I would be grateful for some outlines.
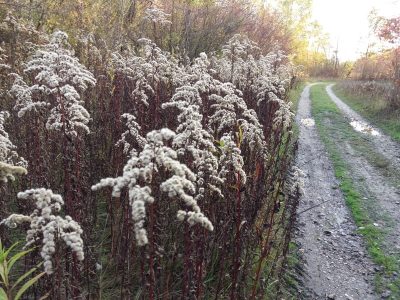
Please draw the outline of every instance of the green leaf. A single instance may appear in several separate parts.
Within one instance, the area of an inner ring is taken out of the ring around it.
[[[17,279],[17,281],[16,281],[11,289],[13,289],[27,277],[35,271],[38,269],[35,267],[34,267]]]
[[[1,238],[0,240],[0,264],[3,262],[6,257],[5,254],[5,250],[2,245]]]
[[[20,242],[18,242],[14,243],[10,248],[9,247],[5,253],[4,252],[5,258],[3,259],[6,259],[9,254],[19,243]]]
[[[0,272],[1,282],[6,286],[8,286],[8,277],[6,275],[8,272],[6,266],[7,266],[6,261],[2,261],[4,262],[0,263]]]
[[[24,256],[33,250],[33,248],[28,250],[20,252],[19,252],[12,257],[9,262],[8,267],[8,271],[10,271],[12,267],[15,263],[17,261],[22,257]]]
[[[42,272],[34,277],[28,281],[20,288],[15,297],[14,300],[19,300],[25,291],[39,280],[45,273],[46,272]]]
[[[6,293],[3,288],[0,288],[0,300],[8,300],[7,294]]]

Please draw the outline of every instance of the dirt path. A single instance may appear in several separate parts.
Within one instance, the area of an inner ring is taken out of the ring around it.
[[[376,150],[389,160],[396,168],[400,169],[400,145],[389,137],[384,134],[378,129],[379,135],[375,136],[370,135],[369,138],[373,145],[375,150]],[[368,122],[346,104],[342,100],[336,96],[332,90],[333,83],[325,87],[328,94],[332,100],[349,120],[355,120],[369,125]]]
[[[346,164],[350,169],[355,182],[359,182],[358,187],[363,194],[365,201],[372,200],[379,214],[374,216],[377,226],[381,227],[386,230],[385,241],[387,254],[393,254],[400,255],[400,223],[397,221],[400,220],[400,145],[387,136],[382,133],[377,136],[367,135],[363,133],[358,133],[368,140],[368,150],[373,151],[387,158],[388,165],[383,169],[375,166],[372,162],[365,159],[361,153],[351,147],[349,140],[337,146],[341,152],[342,157],[346,160]],[[349,121],[354,119],[368,124],[362,117],[355,112],[334,94],[331,88],[333,85],[328,85],[326,90],[332,101],[336,104],[343,114]],[[390,174],[382,172],[390,168]]]
[[[301,247],[300,251],[305,262],[305,274],[303,281],[305,289],[299,297],[307,299],[380,299],[374,295],[372,282],[374,267],[367,255],[361,237],[355,233],[356,229],[335,178],[332,165],[328,158],[315,127],[302,125],[301,119],[311,118],[309,93],[311,86],[307,86],[303,92],[300,101],[296,120],[300,126],[299,150],[296,164],[306,173],[305,186],[305,193],[301,200],[299,211],[299,233],[297,240]],[[316,205],[314,209],[307,209]]]

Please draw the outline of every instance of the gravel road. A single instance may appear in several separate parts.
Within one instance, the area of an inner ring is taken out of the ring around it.
[[[361,153],[351,147],[349,141],[338,144],[340,152],[352,174],[353,180],[358,184],[358,188],[362,193],[366,201],[372,201],[380,215],[375,216],[376,220],[376,225],[386,230],[385,241],[386,254],[395,254],[400,255],[400,223],[397,221],[400,220],[400,145],[387,136],[378,129],[380,135],[371,135],[359,132],[362,137],[368,141],[367,146],[367,151],[372,151],[381,155],[387,159],[388,166],[382,167],[377,167],[372,163],[363,157]],[[368,122],[336,96],[332,90],[332,84],[326,87],[326,90],[331,99],[337,106],[348,121],[355,120],[371,126]],[[386,171],[390,169],[390,174]]]
[[[338,187],[338,183],[334,175],[333,167],[330,161],[318,134],[317,129],[308,122],[300,121],[311,117],[310,84],[304,90],[301,96],[296,121],[300,127],[299,148],[297,160],[297,165],[306,173],[304,193],[300,203],[298,219],[299,230],[297,238],[305,265],[305,274],[302,279],[304,288],[298,295],[298,299],[380,299],[374,293],[373,286],[374,266],[368,256],[362,239],[356,232],[356,227],[346,206],[343,195]]]

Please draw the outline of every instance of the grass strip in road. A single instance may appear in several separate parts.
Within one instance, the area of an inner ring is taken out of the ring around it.
[[[321,138],[328,152],[334,167],[336,177],[340,182],[340,188],[344,195],[347,205],[351,211],[354,220],[364,238],[369,253],[375,263],[382,267],[382,271],[377,273],[375,282],[377,291],[379,294],[387,290],[391,290],[391,295],[389,299],[400,299],[400,279],[392,276],[395,274],[400,274],[400,268],[399,257],[383,252],[385,231],[378,227],[374,226],[374,208],[364,201],[363,198],[350,174],[350,170],[342,156],[337,143],[347,135],[352,135],[352,129],[340,112],[338,108],[330,99],[325,90],[326,84],[319,84],[311,87],[312,113]]]
[[[400,141],[400,110],[395,111],[384,108],[386,101],[383,97],[379,98],[369,98],[368,99],[369,95],[358,95],[354,94],[347,90],[338,83],[333,88],[334,93],[342,100],[354,110],[356,111],[366,119],[373,124],[380,128],[383,132],[392,137],[393,140]]]

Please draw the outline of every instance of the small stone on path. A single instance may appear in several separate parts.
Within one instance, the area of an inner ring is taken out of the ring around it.
[[[389,290],[387,290],[381,294],[381,297],[384,299],[386,299],[390,297],[391,295],[391,291]]]

